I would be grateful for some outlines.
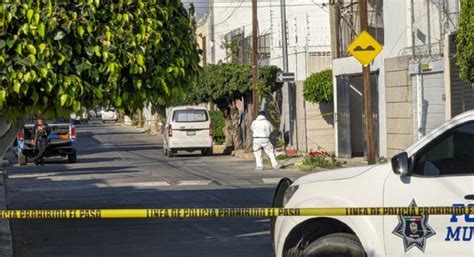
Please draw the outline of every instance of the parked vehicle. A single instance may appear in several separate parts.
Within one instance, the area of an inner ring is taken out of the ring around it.
[[[70,116],[71,122],[76,125],[81,123],[81,116],[76,114],[77,113],[71,113]]]
[[[117,122],[119,118],[119,113],[114,109],[104,109],[101,114],[101,118],[103,122],[112,121]]]
[[[203,155],[213,155],[213,142],[212,129],[210,117],[208,110],[204,107],[192,106],[183,106],[181,107],[175,107],[170,109],[167,114],[167,120],[163,135],[164,146],[163,149],[166,156],[171,157],[179,151],[181,150],[190,152],[200,150]]]
[[[97,118],[97,113],[93,110],[89,110],[88,113],[88,115],[90,119],[94,119]]]
[[[58,156],[67,157],[69,163],[77,163],[77,153],[75,148],[75,144],[77,140],[77,132],[76,128],[73,124],[60,120],[62,121],[48,122],[47,123],[52,133],[48,137],[48,144],[44,156],[49,157]],[[25,165],[28,163],[28,159],[34,157],[36,153],[36,149],[32,141],[34,138],[33,132],[34,124],[28,124],[17,134],[18,150],[18,159],[19,165]]]
[[[302,177],[293,182],[287,179],[281,181],[274,199],[274,206],[288,208],[343,208],[377,207],[454,206],[459,207],[474,206],[474,110],[462,114],[447,122],[395,157],[387,164],[350,168],[316,173]],[[446,256],[473,256],[474,236],[474,215],[450,215],[440,216],[416,215],[414,216],[349,216],[327,217],[279,217],[272,220],[272,229],[275,249],[277,257],[290,256]]]

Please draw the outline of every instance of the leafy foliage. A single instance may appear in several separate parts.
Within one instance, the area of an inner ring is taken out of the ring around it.
[[[302,169],[305,170],[309,171],[313,170],[317,168],[331,169],[338,168],[342,167],[343,163],[339,162],[335,157],[335,155],[330,155],[329,153],[323,152],[310,152],[304,159],[302,165],[303,163]]]
[[[23,0],[21,1],[1,1],[0,10],[0,115],[12,120],[34,114],[41,114],[47,116],[66,116],[72,110],[78,112],[82,107],[101,104],[130,109],[142,108],[146,103],[167,102],[179,98],[184,98],[187,88],[198,69],[199,55],[194,37],[194,24],[189,20],[185,9],[180,1],[156,0],[125,1],[121,0],[81,0],[61,1],[39,0]]]
[[[191,91],[188,95],[190,101],[195,103],[208,102],[214,102],[220,107],[225,107],[234,100],[251,93],[252,91],[252,72],[251,67],[247,65],[241,66],[233,64],[223,64],[219,65],[210,65],[203,68],[196,80]],[[275,66],[267,66],[259,68],[259,79],[257,85],[257,89],[260,96],[273,92],[281,87],[281,83],[275,83],[277,73],[279,72],[279,68]]]
[[[224,125],[225,127],[225,120],[224,116],[222,112],[218,110],[214,110],[216,111],[210,111],[211,123],[212,121],[213,134],[214,142],[217,144],[223,144],[225,140]]]
[[[332,74],[332,70],[326,70],[313,74],[304,81],[304,86],[303,93],[305,100],[313,103],[317,103],[332,102],[333,100],[333,91]]]
[[[461,0],[461,12],[459,22],[459,28],[457,36],[457,64],[460,68],[460,75],[465,81],[470,82],[474,82],[474,71],[473,73],[474,65],[474,1],[470,0]]]

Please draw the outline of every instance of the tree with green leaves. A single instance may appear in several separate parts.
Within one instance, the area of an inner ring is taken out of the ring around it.
[[[180,1],[158,0],[138,0],[134,1],[120,0],[27,0],[15,1],[0,2],[0,118],[13,121],[32,115],[41,115],[46,117],[67,116],[73,111],[77,112],[84,107],[102,105],[108,105],[126,109],[140,109],[151,103],[176,101],[185,98],[188,87],[198,70],[199,55],[197,44],[194,37],[194,25]]]
[[[179,97],[183,97],[187,86],[198,69],[199,56],[193,33],[194,29],[185,9],[180,1],[139,0],[135,1],[95,0],[55,1],[45,0],[25,0],[0,3],[0,77],[2,78],[0,88],[0,115],[9,119],[36,114],[51,116],[69,115],[70,110],[78,111],[84,106],[106,103],[115,106],[135,109],[142,108],[147,103]]]
[[[468,82],[474,82],[474,74],[473,70],[474,68],[474,1],[470,0],[461,0],[461,12],[459,20],[459,26],[458,33],[456,38],[457,42],[457,64],[460,69],[460,74],[461,78]]]
[[[224,113],[226,120],[226,145],[229,147],[240,148],[239,141],[239,136],[237,132],[238,127],[238,111],[236,105],[236,100],[243,99],[249,104],[246,108],[247,112],[251,110],[252,78],[252,71],[250,65],[222,64],[220,65],[208,65],[202,69],[188,95],[189,102],[197,103],[210,102],[214,103]],[[276,77],[280,69],[274,66],[259,67],[259,78],[257,86],[257,91],[261,99],[281,88],[281,83],[276,83]]]

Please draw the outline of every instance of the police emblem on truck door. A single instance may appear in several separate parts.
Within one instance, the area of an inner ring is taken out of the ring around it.
[[[423,252],[425,251],[426,239],[430,237],[435,235],[436,233],[428,224],[428,215],[421,215],[417,216],[398,216],[399,221],[398,225],[392,233],[402,238],[403,240],[405,252],[408,252],[411,248],[416,247]],[[417,207],[415,200],[413,200],[409,207]]]

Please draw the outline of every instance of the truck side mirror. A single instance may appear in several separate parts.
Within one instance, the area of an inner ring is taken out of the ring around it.
[[[392,168],[394,173],[403,176],[401,177],[410,175],[409,174],[409,168],[410,168],[408,155],[405,151],[394,156],[391,160]]]

